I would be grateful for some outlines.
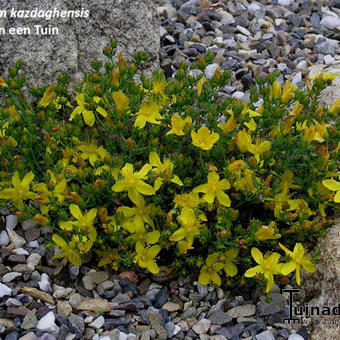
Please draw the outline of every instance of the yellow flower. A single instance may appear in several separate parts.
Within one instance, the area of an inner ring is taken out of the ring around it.
[[[197,96],[200,96],[202,91],[203,86],[206,81],[206,77],[205,79],[204,77],[200,79],[197,83]]]
[[[247,168],[247,164],[242,160],[236,160],[234,161],[228,165],[227,170],[228,168],[228,171],[235,175],[241,175],[241,171],[246,168]]]
[[[227,134],[235,129],[238,125],[236,123],[235,119],[232,117],[230,117],[228,121],[225,123],[218,124],[218,127],[221,128],[224,134]]]
[[[340,112],[340,98],[338,98],[338,100],[337,98],[329,108],[328,110],[330,113],[336,115],[334,114],[339,114]]]
[[[135,243],[140,243],[143,245],[148,244],[154,244],[158,242],[160,237],[160,233],[158,230],[154,230],[150,232],[147,232],[143,225],[141,228],[135,228],[133,232],[130,233],[134,235],[132,235],[127,238],[127,240],[131,240]]]
[[[160,124],[160,120],[164,119],[164,117],[159,113],[160,105],[155,102],[147,100],[148,101],[143,101],[139,111],[136,114],[137,117],[135,121],[134,126],[140,129],[144,128],[147,122],[151,123],[152,124]]]
[[[75,116],[82,114],[84,120],[87,125],[91,127],[93,126],[95,121],[95,117],[93,112],[86,109],[85,106],[85,98],[84,93],[78,93],[76,96],[76,100],[78,105],[72,112],[69,120],[71,121],[73,120]]]
[[[59,222],[59,227],[63,230],[71,231],[72,230],[74,226],[79,228],[80,229],[85,229],[93,227],[93,224],[95,219],[97,215],[97,209],[94,208],[89,211],[84,215],[82,213],[78,205],[72,204],[70,204],[69,209],[72,215],[76,220],[74,221],[65,221]]]
[[[175,204],[175,208],[176,207],[184,208],[185,207],[193,209],[198,207],[200,203],[200,199],[198,193],[194,193],[192,190],[192,192],[185,194],[176,195],[173,200]]]
[[[274,274],[281,274],[282,268],[282,264],[277,263],[281,257],[279,253],[273,253],[264,257],[259,249],[252,247],[251,252],[252,256],[258,265],[254,267],[247,270],[244,277],[253,277],[259,274],[263,274],[265,279],[267,280],[266,293],[268,293],[272,288],[274,284]]]
[[[87,144],[76,146],[76,150],[83,152],[81,154],[81,158],[85,160],[87,160],[88,159],[91,165],[94,166],[95,162],[98,160],[102,161],[102,159],[103,161],[108,154],[108,153],[103,147],[103,146],[98,147],[96,144],[92,143],[91,144]]]
[[[152,93],[159,95],[163,94],[164,90],[166,86],[166,80],[163,72],[161,72],[157,71],[153,73],[152,78],[152,84],[153,86]]]
[[[114,249],[110,247],[107,246],[103,249],[95,249],[95,253],[100,256],[100,260],[98,264],[99,267],[104,266],[110,264],[114,270],[118,270],[118,261],[119,257],[117,253],[117,249]]]
[[[210,150],[213,146],[219,139],[219,135],[216,133],[210,133],[209,129],[206,127],[202,127],[198,130],[197,134],[193,129],[191,132],[192,144],[204,150]]]
[[[165,181],[169,181],[176,184],[180,186],[184,186],[182,182],[177,175],[173,175],[172,173],[173,171],[174,165],[170,160],[170,159],[165,158],[162,164],[161,160],[156,152],[150,152],[149,156],[149,160],[150,164],[153,168],[152,170],[156,172],[157,174],[162,175],[162,176]]]
[[[313,77],[310,77],[311,80],[320,81],[320,80],[325,81],[333,81],[338,75],[337,73],[333,73],[329,72],[330,73],[323,72],[321,72],[317,74]]]
[[[184,207],[181,213],[177,218],[180,223],[183,226],[177,230],[170,236],[169,240],[177,242],[183,240],[187,241],[188,247],[189,249],[192,245],[193,241],[195,237],[199,234],[201,225],[199,220],[196,216],[194,210]]]
[[[271,98],[277,99],[281,96],[282,90],[281,84],[279,82],[275,81],[274,82],[269,89],[270,91],[269,96],[271,101],[273,99]]]
[[[0,87],[8,87],[4,79],[0,77]]]
[[[43,97],[41,99],[38,104],[38,107],[46,107],[51,103],[53,102],[56,97],[55,89],[57,85],[53,84],[49,86],[48,86],[44,93]]]
[[[233,183],[234,188],[237,190],[249,190],[249,191],[254,193],[256,192],[256,188],[254,185],[254,180],[257,180],[258,182],[258,178],[254,176],[253,170],[245,169],[242,177],[240,174],[239,176]]]
[[[60,258],[64,258],[68,260],[72,265],[76,266],[80,266],[82,262],[79,254],[74,248],[74,244],[72,241],[69,246],[66,241],[58,235],[53,233],[52,237],[52,241],[63,251],[61,253],[53,257],[52,260]]]
[[[137,253],[134,262],[137,262],[140,267],[148,269],[152,274],[158,274],[160,270],[155,260],[156,255],[157,256],[161,249],[162,248],[158,245],[153,246],[149,248],[145,248],[141,243],[137,242],[135,248]]]
[[[336,203],[340,203],[340,182],[338,182],[333,179],[326,179],[322,181],[322,184],[328,189],[332,191],[335,191],[336,193],[334,197],[334,202]]]
[[[291,260],[290,262],[283,264],[282,271],[282,275],[287,275],[291,272],[295,270],[296,272],[296,281],[299,286],[301,284],[300,271],[302,266],[307,272],[311,273],[315,272],[315,265],[311,261],[310,256],[306,252],[304,248],[301,243],[296,243],[293,252],[281,244],[279,243],[280,247],[284,250],[286,254]]]
[[[235,262],[239,252],[239,250],[237,249],[229,248],[225,253],[225,258],[224,270],[226,274],[227,275],[231,277],[235,276],[237,274],[238,270],[235,264],[233,263]]]
[[[176,114],[171,117],[171,129],[165,134],[167,135],[174,134],[178,136],[186,135],[185,134],[183,131],[184,127],[187,125],[191,126],[190,125],[192,124],[192,120],[190,116],[188,116],[184,119],[182,119],[182,117],[180,115]]]
[[[256,240],[261,241],[273,239],[277,239],[281,237],[281,236],[279,233],[275,233],[277,232],[276,227],[276,223],[272,221],[269,225],[270,226],[261,226],[259,229],[255,234],[255,236]]]
[[[153,227],[154,225],[153,220],[152,222],[151,214],[156,213],[157,209],[154,204],[146,205],[144,198],[136,192],[129,193],[129,197],[136,207],[129,207],[123,206],[118,208],[116,212],[119,214],[122,213],[124,217],[124,221],[122,222],[122,226],[132,233],[139,228],[143,227],[145,222],[146,223]]]
[[[254,155],[258,163],[260,159],[260,155],[270,150],[271,146],[271,142],[269,141],[262,141],[258,139],[257,139],[255,143],[256,144],[250,144],[248,147],[248,151]]]
[[[244,125],[247,126],[247,127],[251,132],[256,130],[257,125],[253,118],[248,122],[245,122]]]
[[[281,103],[287,103],[292,99],[295,97],[295,90],[297,89],[297,85],[293,84],[289,81],[288,80],[285,84],[281,97]]]
[[[244,130],[241,131],[240,130],[236,136],[237,139],[236,144],[240,152],[243,153],[247,152],[252,144],[251,135]]]
[[[231,203],[230,199],[227,194],[225,194],[224,190],[228,190],[230,188],[230,184],[227,179],[220,180],[219,175],[215,172],[210,172],[208,175],[208,183],[200,185],[193,190],[194,193],[204,193],[203,200],[210,204],[214,202],[216,197],[221,205],[229,207]]]
[[[124,113],[127,109],[129,105],[129,99],[121,90],[112,93],[112,97],[114,101],[118,115]]]
[[[123,179],[119,180],[112,186],[112,190],[116,192],[128,191],[133,194],[138,192],[144,195],[152,195],[156,193],[153,187],[143,181],[145,179],[147,179],[147,173],[151,170],[152,166],[149,164],[145,164],[139,172],[134,173],[133,165],[129,163],[126,163],[121,171]]]
[[[219,286],[221,285],[221,279],[219,273],[222,268],[223,268],[223,264],[222,263],[217,261],[218,259],[218,255],[216,254],[212,254],[207,257],[206,263],[201,269],[198,281],[200,284],[205,285],[209,284],[210,282],[214,283]]]
[[[18,171],[16,171],[12,177],[12,184],[13,188],[7,188],[0,191],[0,199],[10,199],[13,203],[16,208],[20,209],[24,208],[23,200],[34,199],[37,195],[33,192],[29,191],[30,184],[34,178],[34,174],[31,171],[27,174],[26,174],[22,180],[20,180]]]

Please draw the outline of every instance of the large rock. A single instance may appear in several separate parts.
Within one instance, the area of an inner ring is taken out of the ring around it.
[[[317,306],[321,311],[324,306],[334,307],[339,306],[340,300],[340,218],[335,220],[334,224],[329,231],[327,237],[319,241],[318,245],[321,255],[321,261],[317,265],[315,274],[304,275],[302,290],[304,300],[308,302],[310,307]],[[310,319],[311,340],[328,339],[338,339],[340,326],[339,321],[339,315],[320,315]]]
[[[329,106],[337,99],[340,98],[340,64],[336,64],[331,66],[327,67],[324,65],[314,65],[314,66],[310,68],[309,72],[310,76],[316,75],[317,74],[321,72],[331,73],[335,73],[339,75],[333,80],[332,85],[328,87],[322,92],[320,97],[319,99],[322,104]]]
[[[8,67],[13,65],[16,60],[20,59],[24,60],[28,84],[36,86],[50,83],[56,81],[58,74],[67,72],[74,75],[72,79],[81,79],[83,73],[91,70],[90,63],[93,59],[105,60],[102,54],[103,47],[109,43],[110,38],[116,38],[119,42],[117,53],[122,52],[128,61],[132,61],[135,53],[142,50],[148,52],[152,60],[145,66],[149,72],[158,67],[159,61],[158,56],[160,43],[159,32],[159,25],[155,8],[151,0],[99,0],[93,1],[71,0],[32,0],[23,2],[22,0],[0,0],[0,10],[7,10],[7,17],[0,16],[0,28],[5,26],[6,34],[0,34],[0,74],[6,73]],[[49,20],[42,18],[11,18],[11,8],[15,10],[32,10],[36,9],[46,11],[78,10],[89,11],[89,16],[80,18],[54,17]],[[48,35],[37,35],[35,25],[40,25],[44,27],[57,27],[60,34]],[[10,27],[28,27],[32,30],[30,35],[9,34]]]

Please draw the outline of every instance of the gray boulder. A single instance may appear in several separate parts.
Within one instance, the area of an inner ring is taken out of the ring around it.
[[[317,264],[315,273],[311,274],[304,272],[302,286],[302,298],[309,302],[309,306],[319,307],[320,311],[325,306],[334,307],[338,307],[340,299],[340,218],[337,218],[329,231],[327,237],[319,241],[318,245],[321,255],[321,261]],[[337,339],[339,335],[339,315],[321,315],[319,316],[314,316],[309,319],[309,326],[311,333],[311,340],[326,339]]]
[[[32,0],[28,1],[16,0],[0,0],[0,10],[6,10],[6,17],[0,15],[0,29],[5,27],[5,34],[0,34],[0,74],[6,74],[8,67],[13,65],[18,59],[22,59],[25,64],[24,70],[27,77],[27,84],[37,86],[48,84],[56,81],[58,74],[67,73],[73,75],[73,80],[80,80],[85,72],[91,71],[90,63],[93,59],[106,60],[102,53],[103,47],[109,44],[110,38],[118,39],[117,55],[121,51],[126,59],[131,62],[136,51],[147,51],[152,58],[145,66],[146,74],[159,67],[158,55],[160,46],[159,25],[156,10],[151,0],[97,0],[93,1],[71,0]],[[30,34],[22,35],[9,33],[10,28],[15,29],[27,26],[30,30]],[[67,11],[74,10],[84,17],[61,17],[61,11]],[[36,25],[40,25],[45,28],[50,28],[48,35],[38,34]],[[20,12],[12,12],[12,8],[16,10],[25,10],[24,16],[29,12],[36,17],[18,17]],[[45,11],[45,19],[37,17],[40,12]],[[46,11],[51,11],[54,16],[47,20],[50,13]],[[33,11],[37,8],[38,14]],[[57,27],[58,32],[53,28]]]

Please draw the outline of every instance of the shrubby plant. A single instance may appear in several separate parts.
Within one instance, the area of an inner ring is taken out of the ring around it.
[[[249,285],[259,280],[269,292],[275,279],[282,283],[290,282],[285,277],[294,270],[299,285],[301,268],[313,273],[318,253],[311,254],[317,239],[325,234],[340,201],[340,187],[338,167],[340,143],[339,117],[340,107],[339,99],[329,109],[319,104],[318,96],[336,75],[322,73],[307,82],[305,90],[301,90],[291,83],[279,84],[276,73],[256,79],[256,86],[251,89],[249,104],[223,97],[219,90],[228,83],[231,73],[217,69],[212,79],[190,76],[192,69],[204,70],[213,56],[208,55],[189,67],[183,64],[173,79],[166,79],[161,71],[154,72],[151,80],[142,75],[139,81],[135,80],[138,66],[147,56],[138,53],[135,64],[127,64],[121,54],[114,63],[116,40],[103,50],[109,62],[92,61],[93,73],[87,75],[70,98],[67,94],[68,75],[59,76],[57,83],[43,88],[30,88],[33,100],[27,101],[22,91],[25,79],[20,72],[21,62],[9,69],[8,79],[1,79],[2,103],[0,111],[0,177],[0,204],[7,205],[22,219],[33,219],[41,225],[53,227],[52,241],[61,249],[55,257],[78,266],[89,259],[100,266],[110,265],[115,269],[136,265],[156,275],[162,266],[184,273],[197,270],[201,284],[214,283],[220,285],[224,277],[227,285]]]

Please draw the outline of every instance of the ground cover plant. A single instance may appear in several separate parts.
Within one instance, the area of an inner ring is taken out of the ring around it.
[[[223,98],[219,90],[228,83],[231,73],[217,70],[211,79],[190,76],[192,69],[204,70],[213,57],[209,54],[190,67],[183,64],[173,79],[166,79],[161,71],[154,72],[151,80],[143,75],[136,81],[137,66],[147,58],[142,52],[136,55],[134,64],[127,64],[121,54],[114,62],[117,42],[113,40],[103,51],[108,63],[92,61],[93,73],[86,75],[83,83],[74,88],[74,97],[67,94],[68,75],[59,76],[57,83],[41,88],[29,89],[33,99],[27,100],[22,91],[25,79],[21,72],[21,62],[10,68],[8,78],[1,78],[0,139],[0,205],[7,206],[23,220],[31,218],[43,226],[53,226],[52,242],[60,248],[55,258],[78,266],[89,260],[100,266],[111,266],[116,270],[136,265],[157,275],[160,265],[179,272],[198,271],[201,284],[214,283],[220,285],[223,279],[227,285],[250,285],[259,281],[268,293],[275,279],[283,284],[289,282],[288,275],[295,271],[295,281],[299,284],[301,269],[313,273],[318,255],[314,248],[317,238],[324,236],[340,203],[339,159],[340,139],[339,120],[340,100],[327,109],[318,103],[318,96],[336,75],[322,73],[308,80],[304,91],[287,81],[283,86],[276,79],[279,74],[270,74],[267,79],[258,78],[251,91],[249,103]]]

